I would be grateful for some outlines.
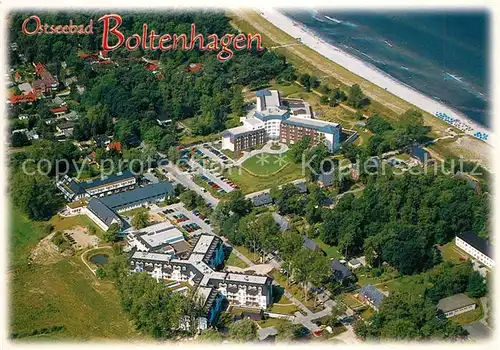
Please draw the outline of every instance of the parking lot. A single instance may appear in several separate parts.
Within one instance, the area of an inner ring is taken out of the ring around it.
[[[212,159],[218,162],[222,165],[229,165],[233,163],[233,160],[228,157],[224,154],[212,146],[212,145],[206,143],[201,146],[198,147],[200,150],[202,152],[208,156]]]
[[[161,212],[167,216],[172,222],[187,232],[190,236],[194,236],[198,235],[202,233],[206,233],[213,234],[209,219],[202,216],[197,210],[191,211],[187,210],[182,203],[177,203],[161,209]]]

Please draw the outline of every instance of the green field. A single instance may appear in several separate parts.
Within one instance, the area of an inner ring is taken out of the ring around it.
[[[248,266],[244,261],[239,258],[232,252],[231,253],[225,263],[226,266],[233,266],[243,268],[249,267]]]
[[[33,222],[29,220],[16,209],[12,209],[10,231],[11,242],[10,246],[9,293],[10,314],[9,329],[10,334],[16,333],[20,339],[27,340],[50,339],[73,340],[124,339],[145,339],[142,335],[137,333],[127,315],[122,311],[117,293],[113,284],[96,278],[83,263],[79,254],[72,257],[63,257],[55,263],[44,265],[29,263],[27,258],[31,250],[44,235],[40,229],[44,223]],[[61,227],[68,226],[67,220],[63,224],[55,219],[54,223]]]
[[[281,184],[290,182],[304,177],[302,173],[301,164],[295,164],[291,163],[277,173],[267,176],[255,176],[251,174],[244,169],[240,168],[235,168],[229,169],[224,172],[223,176],[230,179],[234,183],[239,186],[243,194],[246,194],[270,188],[277,185],[279,183]]]
[[[268,176],[276,173],[290,164],[290,162],[287,157],[286,153],[281,155],[262,153],[254,156],[248,159],[242,164],[243,168],[253,175],[262,176]]]

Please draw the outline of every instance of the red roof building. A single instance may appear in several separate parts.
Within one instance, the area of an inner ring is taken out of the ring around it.
[[[190,63],[186,69],[189,72],[193,73],[197,72],[202,69],[202,67],[201,63]]]
[[[117,141],[113,142],[112,141],[109,145],[108,143],[107,149],[108,151],[112,150],[116,150],[118,152],[122,152],[122,147],[121,142]]]
[[[51,112],[57,115],[58,114],[63,114],[67,111],[67,107],[65,106],[61,106],[63,107],[59,107],[50,109],[50,113]]]
[[[44,65],[39,62],[35,65],[35,74],[41,78],[34,81],[33,86],[36,95],[47,93],[52,91],[52,89],[56,89],[58,85],[58,82],[45,67]]]
[[[151,64],[147,64],[145,67],[145,69],[149,71],[154,72],[157,70],[158,66],[154,64],[150,63]]]
[[[36,101],[36,96],[32,91],[27,94],[14,95],[9,98],[10,103],[14,104],[23,103],[30,103]]]

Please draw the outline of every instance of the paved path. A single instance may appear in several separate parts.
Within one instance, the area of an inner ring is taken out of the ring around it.
[[[275,142],[271,141],[268,141],[262,148],[258,150],[254,150],[250,152],[243,151],[243,156],[236,160],[234,164],[238,166],[242,164],[248,159],[256,155],[264,153],[273,154],[280,154],[284,153],[289,150],[289,148],[286,144],[280,143],[278,144],[282,147],[278,150],[275,150],[271,149],[271,145]]]
[[[107,246],[103,246],[101,247],[95,247],[87,250],[83,252],[80,256],[80,257],[82,261],[89,269],[95,276],[96,274],[96,270],[91,267],[88,263],[84,257],[88,252],[99,249],[110,249],[113,247]]]
[[[201,186],[197,185],[190,177],[180,170],[177,166],[169,164],[169,165],[162,166],[159,168],[164,168],[168,171],[170,176],[174,177],[177,181],[186,187],[194,191],[205,199],[209,203],[215,208],[218,204],[220,200],[213,196],[208,192],[204,192]]]

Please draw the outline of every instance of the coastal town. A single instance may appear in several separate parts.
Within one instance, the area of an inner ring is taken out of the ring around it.
[[[353,344],[369,341],[435,339],[474,342],[487,339],[492,333],[490,279],[495,266],[494,241],[490,231],[491,176],[488,165],[466,158],[451,145],[490,141],[492,136],[446,119],[447,115],[439,114],[430,126],[425,111],[414,108],[393,112],[367,94],[363,85],[336,83],[293,61],[264,39],[264,51],[235,52],[235,57],[222,64],[212,52],[105,51],[91,40],[78,44],[52,35],[50,48],[41,37],[27,37],[17,33],[10,36],[6,105],[9,129],[9,192],[12,204],[11,213],[9,279],[11,294],[10,338],[17,339],[93,339],[230,343],[253,342],[274,343],[298,341]],[[216,12],[183,14],[130,13],[124,32],[131,33],[138,23],[157,22],[163,32],[182,31],[191,22],[220,34],[227,32],[257,32],[248,18]],[[15,13],[9,17],[9,30],[14,33],[27,14]],[[74,13],[78,23],[88,22],[88,12]],[[49,23],[65,17],[64,13],[44,15]]]

